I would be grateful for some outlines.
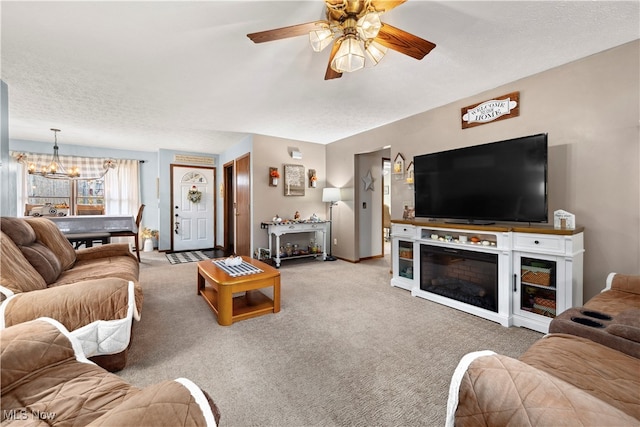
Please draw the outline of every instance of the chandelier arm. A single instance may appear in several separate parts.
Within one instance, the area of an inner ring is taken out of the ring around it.
[[[54,132],[54,144],[52,160],[47,167],[43,167],[38,170],[37,166],[33,163],[28,163],[27,155],[20,156],[20,160],[27,165],[27,173],[32,174],[39,175],[45,178],[51,179],[68,180],[94,180],[103,178],[109,170],[115,168],[117,164],[116,160],[110,159],[104,160],[102,166],[102,172],[94,176],[86,177],[81,175],[80,170],[77,166],[73,166],[67,171],[62,162],[59,155],[59,147],[57,143],[57,134],[61,130],[53,128],[50,130]]]

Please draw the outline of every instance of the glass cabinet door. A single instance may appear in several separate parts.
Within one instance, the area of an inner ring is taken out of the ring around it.
[[[413,241],[398,240],[398,273],[399,277],[403,277],[408,279],[413,280]]]
[[[538,256],[528,256],[524,254],[515,258],[515,263],[516,296],[515,309],[522,314],[526,313],[553,318],[558,313],[558,309],[562,306],[561,294],[558,290],[558,286],[561,282],[558,270],[558,264],[556,260],[552,258],[546,258]]]

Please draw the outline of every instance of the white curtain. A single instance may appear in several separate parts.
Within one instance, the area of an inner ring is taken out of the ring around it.
[[[104,176],[105,186],[105,213],[109,215],[131,215],[136,216],[141,203],[140,198],[139,165],[139,160],[121,159],[117,161],[118,165],[115,170],[111,170]]]
[[[136,217],[140,204],[139,160],[118,160],[118,165],[116,169],[109,172],[104,176],[105,184],[105,214],[110,215],[131,215]],[[124,243],[131,242],[132,238],[128,237],[111,237],[111,243]]]

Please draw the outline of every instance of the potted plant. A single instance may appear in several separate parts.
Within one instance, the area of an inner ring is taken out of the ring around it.
[[[154,244],[153,239],[157,239],[159,234],[158,230],[153,230],[147,227],[145,227],[142,231],[141,235],[144,241],[143,248],[143,252],[150,252],[154,250]]]

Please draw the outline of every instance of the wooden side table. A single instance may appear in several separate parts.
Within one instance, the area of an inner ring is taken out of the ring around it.
[[[217,316],[218,323],[223,326],[228,326],[235,322],[270,313],[276,313],[280,311],[280,274],[278,270],[262,262],[249,257],[242,256],[242,260],[262,270],[260,273],[234,277],[215,265],[212,260],[198,261],[197,293],[202,296]],[[257,289],[273,287],[273,299],[271,299]],[[243,296],[233,297],[233,293],[246,292]]]

